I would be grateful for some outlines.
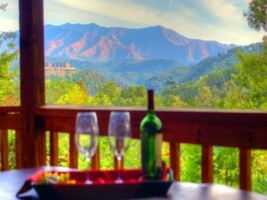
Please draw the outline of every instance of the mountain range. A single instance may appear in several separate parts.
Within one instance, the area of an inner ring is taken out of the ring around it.
[[[231,67],[238,62],[235,49],[238,48],[242,51],[246,52],[251,51],[261,51],[261,44],[254,44],[242,47],[224,44],[214,41],[206,41],[188,38],[181,35],[172,30],[160,26],[156,26],[137,29],[133,29],[117,27],[102,27],[96,24],[92,23],[90,24],[66,24],[58,26],[50,25],[45,25],[45,56],[46,62],[58,63],[59,62],[69,62],[72,67],[82,71],[91,71],[95,72],[107,80],[111,80],[120,85],[144,85],[148,88],[152,88],[160,90],[165,88],[168,82],[173,82],[177,84],[193,81],[204,75]]]
[[[233,47],[232,45],[223,44],[215,41],[207,41],[195,39],[191,39],[183,36],[172,30],[159,25],[150,27],[134,29],[117,27],[103,27],[93,23],[89,24],[69,24],[59,25],[61,26],[47,25],[45,27],[45,56],[50,57],[56,57],[60,58],[94,62],[107,62],[121,60],[129,60],[138,61],[159,59],[172,60],[176,61],[184,65],[190,65],[195,64],[206,58],[217,55],[222,52],[224,52]]]
[[[46,62],[70,62],[71,66],[75,66],[77,70],[86,71],[93,71],[105,78],[113,81],[119,85],[144,85],[148,88],[152,88],[156,90],[161,90],[168,86],[168,82],[172,82],[176,84],[181,84],[198,80],[202,76],[217,72],[222,72],[221,75],[225,74],[223,71],[227,70],[227,73],[233,71],[234,65],[238,64],[239,60],[236,53],[238,51],[245,53],[251,52],[258,53],[262,52],[262,44],[259,43],[249,45],[230,49],[226,52],[220,53],[216,56],[207,58],[196,64],[191,66],[185,66],[173,60],[160,59],[139,61],[128,60],[118,61],[112,61],[104,63],[97,63],[86,61],[56,58],[54,57],[46,57]]]

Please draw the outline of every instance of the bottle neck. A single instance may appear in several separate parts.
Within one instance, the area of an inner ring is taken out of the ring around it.
[[[148,90],[148,102],[147,106],[148,104],[147,110],[150,111],[154,111],[154,91],[152,90]]]

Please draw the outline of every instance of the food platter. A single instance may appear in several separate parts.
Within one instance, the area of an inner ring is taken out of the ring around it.
[[[141,176],[141,170],[125,170],[121,171],[121,175],[125,183],[119,184],[115,183],[116,176],[118,172],[117,170],[111,170],[109,171],[78,171],[68,172],[70,171],[62,172],[62,171],[57,175],[61,176],[67,174],[71,181],[68,183],[44,183],[39,181],[44,175],[46,173],[58,173],[54,171],[40,171],[35,174],[29,178],[27,185],[29,189],[34,188],[38,194],[41,199],[52,199],[63,200],[77,199],[81,200],[90,199],[131,199],[136,198],[157,197],[161,197],[166,196],[169,188],[172,183],[172,179],[170,175],[166,174],[163,180],[151,181],[144,181],[140,178]],[[85,180],[87,175],[86,173],[90,173],[90,178],[93,182],[93,184],[85,184]],[[24,186],[23,192],[27,190]]]

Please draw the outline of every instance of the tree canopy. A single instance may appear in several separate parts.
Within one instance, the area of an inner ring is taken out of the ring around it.
[[[1,4],[0,5],[0,10],[4,10],[5,11],[8,4],[6,2],[5,4],[3,3]]]
[[[262,29],[267,32],[267,0],[252,0],[252,1],[249,5],[249,10],[246,12],[244,12],[244,15],[247,19],[249,27],[257,31],[258,31]]]

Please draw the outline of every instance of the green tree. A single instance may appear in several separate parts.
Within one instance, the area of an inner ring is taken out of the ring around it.
[[[238,163],[239,165],[238,159],[239,153],[237,148],[218,147],[214,147],[214,151],[213,149],[214,154],[213,158],[214,160],[214,182],[217,183],[224,184],[237,187],[238,185],[239,176]]]
[[[246,12],[244,12],[244,15],[247,19],[249,27],[258,31],[261,29],[264,29],[264,31],[267,31],[267,0],[252,0],[252,1],[249,5],[249,10]]]
[[[76,83],[69,79],[65,79],[58,78],[54,79],[50,79],[46,80],[46,103],[51,104],[74,104],[78,105],[83,104],[96,105],[95,98],[89,95],[85,87],[85,83],[81,80],[80,80]]]
[[[239,95],[241,95],[243,100],[245,103],[245,108],[256,109],[264,109],[267,103],[267,58],[266,53],[267,55],[267,49],[264,47],[264,52],[259,54],[255,54],[251,53],[246,54],[238,53],[239,58],[241,63],[236,66],[238,73],[235,75],[233,75],[233,79],[237,82],[237,84],[240,88]]]
[[[201,146],[197,145],[186,144],[182,144],[181,147],[181,177],[182,181],[189,182],[195,182],[199,183],[201,180]]]
[[[14,78],[18,75],[18,72],[11,72],[9,69],[12,62],[17,58],[18,54],[18,50],[16,48],[15,50],[15,45],[14,41],[16,36],[14,33],[4,32],[0,34],[0,47],[4,46],[3,47],[4,51],[0,52],[0,105],[14,105],[18,104],[18,90],[16,91],[18,83],[14,82]]]
[[[0,5],[0,10],[4,10],[5,11],[8,4],[6,2],[5,4],[3,3],[1,4]]]
[[[201,77],[198,84],[198,91],[194,98],[194,105],[198,108],[216,108],[218,103],[220,99],[218,89],[214,86],[210,87],[207,83],[206,81],[206,77]]]
[[[143,106],[147,105],[146,99],[147,101],[146,94],[146,90],[144,86],[142,85],[140,86],[134,86],[126,87],[121,90],[120,100],[118,102],[119,105],[124,106]]]
[[[222,107],[226,109],[233,109],[238,108],[242,109],[245,108],[245,104],[243,96],[242,96],[240,87],[238,86],[234,80],[230,80],[230,81],[225,83],[224,86],[223,91],[225,94],[225,96],[223,101],[223,105]]]
[[[159,105],[161,105],[165,107],[171,107],[182,108],[187,107],[187,104],[184,102],[183,102],[181,98],[178,94],[179,92],[178,93],[179,86],[173,81],[167,81],[167,88],[163,90],[161,95],[162,97]]]
[[[98,94],[100,98],[102,98],[100,97],[107,99],[104,101],[102,101],[102,104],[105,105],[116,105],[120,96],[120,91],[118,87],[114,82],[110,81],[108,82],[102,86],[100,94]],[[106,104],[107,103],[109,104]]]

